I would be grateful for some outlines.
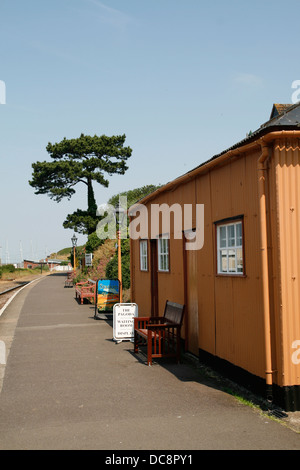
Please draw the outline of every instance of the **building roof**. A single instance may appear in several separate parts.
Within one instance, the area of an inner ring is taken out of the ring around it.
[[[218,154],[212,157],[212,158],[193,169],[188,172],[189,173],[193,172],[197,168],[198,168],[228,152],[243,146],[254,141],[270,132],[280,130],[300,130],[300,102],[293,105],[280,105],[285,107],[280,114],[270,119],[259,127],[256,131],[249,133],[246,138],[242,140]]]
[[[263,124],[255,131],[249,134],[246,138],[224,151],[219,154],[212,157],[212,159],[216,158],[230,150],[237,148],[252,142],[257,139],[270,132],[278,130],[292,130],[296,129],[300,130],[300,102],[293,105],[272,105],[281,107],[281,113],[272,117],[268,121]]]
[[[28,262],[36,264],[61,264],[62,260],[50,259],[35,260],[29,259],[25,259],[22,261],[27,262]]]
[[[36,260],[28,259],[24,259],[23,262],[26,262],[36,264],[46,264],[46,261],[44,260]]]
[[[271,113],[270,118],[271,119],[277,116],[287,110],[289,110],[287,109],[293,105],[289,104],[284,104],[274,103],[273,106]]]
[[[271,116],[269,121],[260,127],[273,126],[274,124],[283,126],[284,125],[299,126],[300,122],[300,103],[296,103],[295,105],[274,105],[273,108],[276,106],[276,112],[271,112]],[[279,112],[276,114],[277,111],[281,111]]]

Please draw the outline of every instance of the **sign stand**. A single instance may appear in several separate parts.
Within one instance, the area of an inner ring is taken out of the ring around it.
[[[134,317],[138,316],[138,308],[137,304],[133,303],[116,303],[113,308],[113,340],[119,343],[123,341],[134,341]]]

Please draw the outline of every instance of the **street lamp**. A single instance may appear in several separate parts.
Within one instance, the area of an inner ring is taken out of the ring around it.
[[[121,207],[119,203],[115,208],[114,213],[115,220],[117,225],[118,225],[117,237],[118,241],[118,277],[120,285],[120,303],[122,303],[122,275],[121,254],[121,232],[120,228],[123,224],[124,218],[126,216],[126,212],[123,207]]]
[[[76,270],[76,252],[77,240],[78,240],[75,234],[75,232],[72,238],[71,238],[73,249],[73,253],[74,261],[73,259],[74,266],[74,270]]]

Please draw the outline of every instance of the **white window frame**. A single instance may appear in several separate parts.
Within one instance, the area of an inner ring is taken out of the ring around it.
[[[170,267],[169,258],[169,239],[164,237],[162,237],[158,239],[158,271],[163,272],[169,272],[169,265]]]
[[[140,240],[140,270],[143,271],[148,271],[148,241],[146,240]]]
[[[245,275],[244,251],[243,230],[243,220],[240,219],[235,221],[231,220],[217,224],[217,274],[228,276],[241,276]]]

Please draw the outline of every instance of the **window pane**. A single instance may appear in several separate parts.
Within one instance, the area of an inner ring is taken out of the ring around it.
[[[217,231],[218,257],[218,273],[237,274],[244,274],[243,251],[242,222],[232,222],[225,225],[219,226]]]
[[[168,239],[164,238],[165,239],[159,239],[158,244],[158,256],[159,270],[162,271],[169,271],[169,263],[168,244]]]
[[[229,272],[236,272],[235,255],[235,250],[228,250],[228,258]]]
[[[236,242],[237,246],[242,246],[242,224],[240,223],[239,222],[236,226]]]
[[[164,261],[164,256],[162,255],[160,256],[161,264],[161,270],[165,270]]]
[[[220,237],[220,248],[226,247],[226,228],[225,226],[221,226],[219,231]]]
[[[141,241],[140,244],[140,269],[142,270],[146,270],[148,269],[147,250],[147,241]]]
[[[235,225],[230,225],[227,227],[228,233],[228,246],[230,247],[234,247],[235,245]]]
[[[236,250],[237,266],[237,272],[243,272],[243,253],[241,248],[239,248]]]
[[[227,257],[227,250],[220,250],[221,261],[220,266],[221,272],[228,272]]]

